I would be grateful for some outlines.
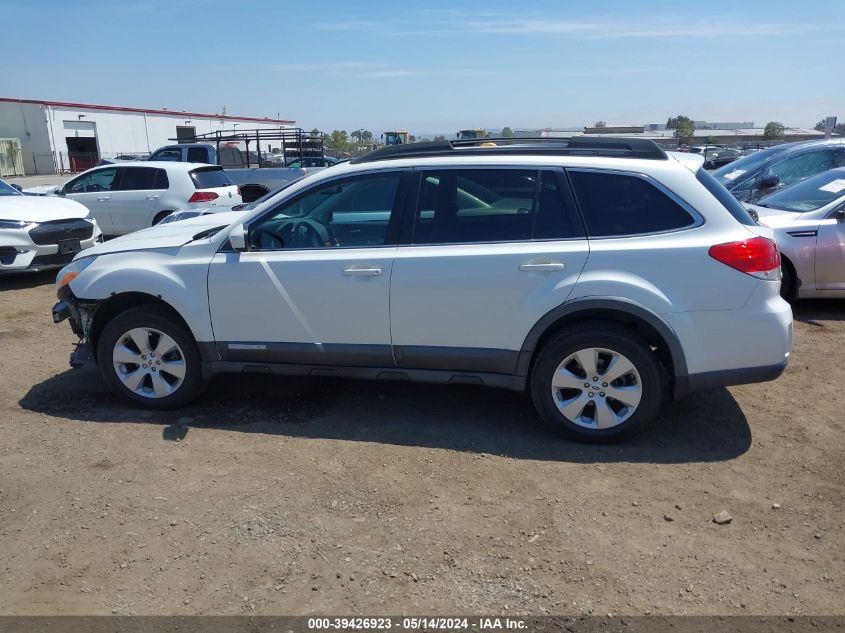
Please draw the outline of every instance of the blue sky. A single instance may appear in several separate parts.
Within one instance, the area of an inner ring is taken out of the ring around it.
[[[778,120],[789,125],[811,125],[827,114],[845,119],[843,0],[569,1],[564,0],[413,2],[392,0],[334,1],[113,0],[109,2],[34,0],[0,0],[4,60],[0,96],[49,99],[214,112],[225,106],[233,114],[295,118],[304,128],[381,130],[404,126],[413,133],[451,132],[464,127],[557,127],[590,124],[599,119],[614,123],[658,122],[678,113],[712,121]]]

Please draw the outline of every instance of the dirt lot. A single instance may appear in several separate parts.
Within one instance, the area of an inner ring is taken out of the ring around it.
[[[218,379],[194,408],[163,414],[131,410],[112,398],[94,370],[69,370],[66,360],[74,338],[66,324],[51,324],[52,275],[0,279],[0,614],[419,613],[842,614],[845,601],[843,482],[845,351],[845,302],[813,302],[797,307],[794,358],[778,382],[703,392],[671,407],[659,424],[633,442],[617,447],[588,447],[559,440],[544,429],[525,398],[511,392],[454,387],[241,377]],[[722,509],[734,516],[730,525],[716,525],[711,518]]]

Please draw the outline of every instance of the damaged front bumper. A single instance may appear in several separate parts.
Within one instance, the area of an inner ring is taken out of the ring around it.
[[[52,315],[54,323],[60,323],[67,319],[73,332],[78,336],[79,340],[69,358],[69,363],[72,368],[78,368],[91,363],[95,363],[95,359],[89,337],[92,323],[97,304],[93,302],[87,302],[81,301],[74,297],[68,285],[64,285],[57,293],[58,301],[52,308]]]

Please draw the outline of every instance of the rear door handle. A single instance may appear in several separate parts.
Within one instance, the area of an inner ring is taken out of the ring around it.
[[[565,269],[564,263],[560,262],[545,262],[541,263],[524,263],[519,266],[519,270],[525,272],[548,271],[561,271]]]
[[[107,201],[111,198],[108,196],[104,196],[106,197],[99,197],[98,196],[97,201]]]
[[[351,266],[343,270],[345,275],[354,276],[378,276],[382,275],[382,268],[376,267],[360,267]]]
[[[159,198],[159,196],[157,195],[150,195],[146,196],[147,201],[148,200],[154,200]]]

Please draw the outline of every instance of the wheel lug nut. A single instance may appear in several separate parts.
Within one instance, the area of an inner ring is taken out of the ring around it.
[[[599,378],[596,376],[594,376],[592,380],[595,382],[598,382]]]
[[[594,393],[593,392],[589,392],[588,395],[589,398],[593,398],[594,397]]]
[[[605,393],[604,392],[600,392],[600,397],[605,397]]]
[[[584,387],[588,388],[590,387],[590,383],[586,383],[585,382]]]
[[[602,385],[602,387],[607,387],[608,385],[608,383],[607,382],[603,382]]]

